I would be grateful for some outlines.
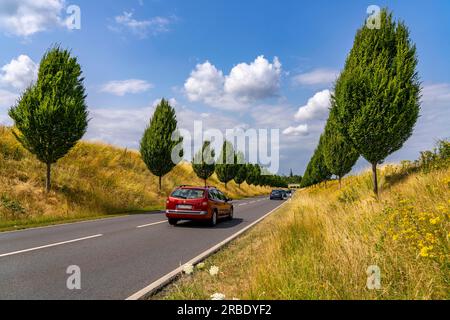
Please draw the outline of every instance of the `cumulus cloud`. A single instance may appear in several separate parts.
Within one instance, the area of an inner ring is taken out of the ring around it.
[[[307,104],[299,108],[298,112],[295,115],[295,119],[299,121],[303,121],[317,119],[321,119],[325,118],[329,111],[331,104],[331,91],[327,89],[316,93],[313,97],[308,100]]]
[[[161,17],[159,16],[144,20],[138,20],[134,18],[132,12],[123,12],[123,14],[115,17],[114,20],[117,25],[113,26],[109,28],[115,31],[119,31],[126,30],[139,37],[145,38],[149,35],[156,35],[161,33],[168,32],[170,26],[173,22],[175,18],[173,17]]]
[[[191,73],[190,77],[186,81],[184,86],[188,99],[191,101],[202,101],[209,105],[219,102],[219,100],[223,99],[223,90],[225,79],[222,71],[219,70],[207,60],[205,63],[197,65],[195,69]]]
[[[306,136],[309,134],[308,125],[306,124],[302,124],[296,127],[291,126],[287,128],[283,131],[283,134],[287,135],[300,136]]]
[[[339,74],[337,70],[329,69],[315,69],[315,70],[295,76],[293,79],[295,84],[304,85],[328,85],[335,81],[338,75]]]
[[[185,83],[184,88],[187,96],[190,101],[200,101],[208,105],[215,107],[232,110],[254,102],[263,99],[275,96],[279,88],[282,69],[279,59],[276,56],[271,64],[264,56],[258,56],[251,64],[241,63],[232,68],[229,75],[224,75],[223,71],[219,70],[212,64],[208,61],[197,65]]]
[[[66,21],[61,16],[65,4],[64,0],[2,0],[0,3],[0,29],[6,33],[12,35],[27,37],[39,32],[44,31],[56,26],[59,27],[67,27]]]
[[[116,81],[111,81],[105,84],[101,88],[101,92],[109,93],[118,96],[123,96],[127,94],[134,94],[141,93],[147,91],[152,88],[154,88],[152,84],[144,80],[136,79],[130,79],[126,80]]]
[[[21,90],[25,88],[37,79],[38,66],[29,56],[25,55],[20,55],[18,58],[11,60],[11,62],[5,65],[1,68],[0,77],[0,84],[13,87],[13,88]]]

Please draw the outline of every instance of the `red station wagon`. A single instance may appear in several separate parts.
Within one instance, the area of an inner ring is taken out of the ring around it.
[[[204,187],[180,186],[173,191],[166,201],[166,215],[170,224],[175,226],[179,220],[196,220],[209,222],[211,226],[216,226],[218,219],[223,218],[233,219],[233,208],[232,199],[228,198],[220,191],[214,187]]]

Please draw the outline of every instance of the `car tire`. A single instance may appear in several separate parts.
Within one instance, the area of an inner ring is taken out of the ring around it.
[[[168,221],[169,224],[173,226],[177,225],[178,221],[177,219],[173,219],[169,218]]]
[[[215,209],[213,212],[209,223],[211,227],[213,227],[217,225],[217,219],[218,217],[217,212]]]
[[[233,206],[230,210],[229,217],[228,215],[228,220],[233,220],[234,216],[234,211]]]

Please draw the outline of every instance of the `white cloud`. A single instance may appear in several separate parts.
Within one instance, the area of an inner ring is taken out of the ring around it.
[[[223,72],[207,61],[202,64],[198,64],[186,81],[184,87],[187,96],[190,101],[200,101],[211,106],[224,109],[234,110],[259,100],[275,96],[279,88],[281,75],[281,64],[276,56],[271,64],[264,56],[259,56],[251,64],[241,63],[232,68],[230,74],[225,76]]]
[[[223,95],[223,89],[225,78],[224,80],[223,72],[218,69],[207,60],[205,63],[197,65],[195,70],[191,72],[190,77],[186,81],[184,86],[187,96],[190,101],[202,101],[209,105],[217,103]]]
[[[337,70],[329,69],[316,69],[310,72],[297,75],[293,79],[295,84],[306,85],[328,85],[335,81],[339,73]]]
[[[150,19],[144,20],[138,20],[133,17],[133,12],[123,12],[123,14],[115,17],[116,26],[110,29],[118,31],[125,29],[129,31],[133,34],[138,36],[142,38],[146,38],[150,34],[155,35],[169,31],[169,26],[173,23],[174,17],[166,18],[168,17],[161,17],[157,16]]]
[[[295,115],[295,119],[299,121],[304,121],[308,120],[321,119],[325,118],[329,111],[331,104],[331,93],[328,89],[316,93],[313,97],[308,100],[307,104],[299,108],[298,112]]]
[[[448,83],[442,83],[438,84],[434,84],[426,85],[423,87],[422,94],[422,102],[428,104],[444,104],[442,103],[450,104],[450,84]]]
[[[123,96],[127,94],[132,94],[141,93],[147,91],[152,88],[154,88],[152,84],[144,80],[134,79],[127,79],[129,80],[115,81],[111,81],[103,85],[100,92],[104,92],[119,96]]]
[[[19,96],[18,94],[11,92],[6,90],[0,89],[0,124],[9,125],[13,124],[12,123],[12,122],[8,115],[8,109],[15,104]]]
[[[21,90],[25,88],[31,84],[37,78],[38,66],[31,58],[26,55],[20,55],[18,58],[11,60],[11,62],[5,65],[1,68],[0,77],[0,84],[13,87],[13,88]]]
[[[305,136],[309,134],[308,125],[306,124],[302,124],[296,127],[291,126],[287,128],[283,131],[283,134],[287,135],[300,136]]]
[[[137,149],[143,133],[154,111],[155,107],[162,99],[157,99],[149,107],[113,108],[94,108],[90,110],[90,117],[92,118],[90,122],[86,139],[97,141],[102,141],[116,145]],[[194,132],[194,121],[202,121],[204,130],[217,129],[224,131],[245,126],[238,118],[225,116],[217,112],[212,116],[180,105],[173,97],[169,102],[175,108],[178,122],[178,128],[187,130],[193,134]]]
[[[2,0],[0,3],[0,29],[1,29],[8,34],[12,35],[28,37],[38,32],[44,31],[56,26],[61,27],[67,26],[65,21],[61,17],[65,3],[65,0]]]
[[[273,63],[269,63],[269,61],[262,56],[258,56],[251,64],[241,63],[234,67],[226,78],[225,81],[225,93],[237,97],[241,97],[250,100],[263,99],[275,95],[279,88],[280,77],[281,73],[281,63],[277,57],[274,58]]]

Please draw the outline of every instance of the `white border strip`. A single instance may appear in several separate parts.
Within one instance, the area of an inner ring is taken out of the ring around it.
[[[136,228],[140,229],[138,228],[143,228],[152,226],[164,223],[167,223],[167,220],[163,220],[165,221],[161,221],[153,223],[142,225],[136,227]]]
[[[182,272],[184,265],[189,264],[194,265],[204,260],[208,257],[216,252],[224,246],[266,218],[287,203],[289,202],[285,200],[285,202],[269,212],[246,227],[240,230],[236,233],[232,235],[216,245],[205,251],[179,267],[162,277],[152,283],[146,287],[135,293],[127,298],[126,300],[138,300],[150,295],[152,293],[168,284]]]
[[[0,254],[0,258],[19,254],[38,250],[57,246],[81,241],[99,237],[103,236],[102,234],[99,234],[86,237],[56,243],[46,245],[32,248],[13,252],[2,254]]]

